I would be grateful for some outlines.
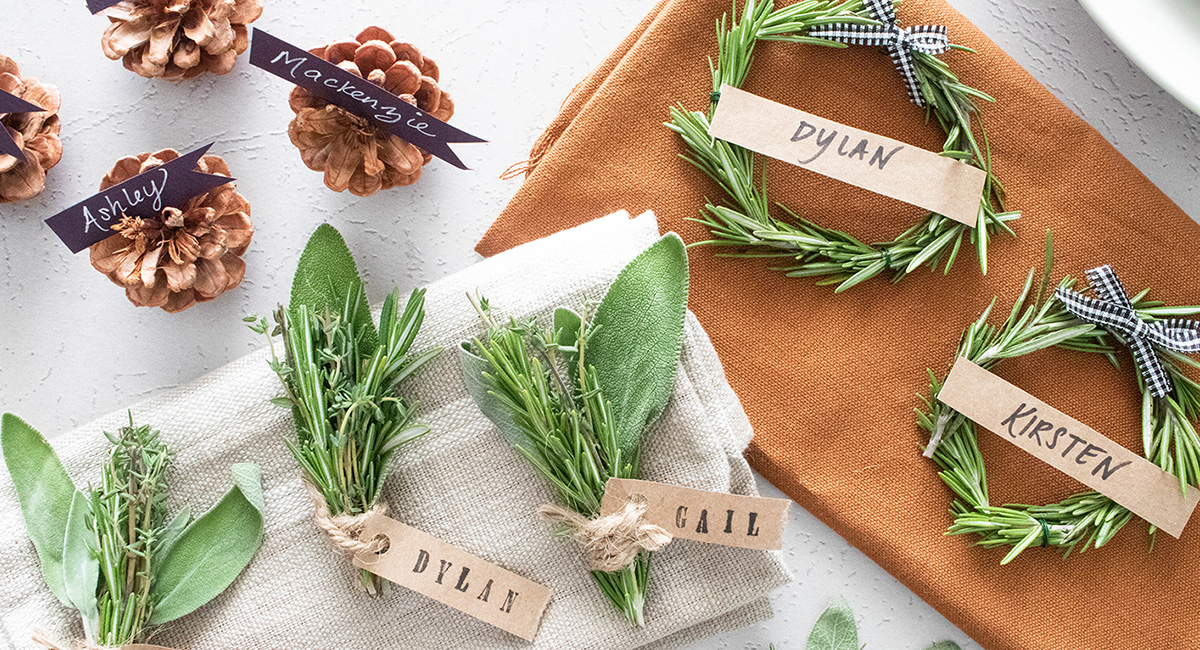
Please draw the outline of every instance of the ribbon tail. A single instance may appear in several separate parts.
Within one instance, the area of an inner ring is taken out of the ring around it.
[[[1147,387],[1154,398],[1162,398],[1173,391],[1173,381],[1168,370],[1149,341],[1142,339],[1134,339],[1129,342],[1136,363]]]

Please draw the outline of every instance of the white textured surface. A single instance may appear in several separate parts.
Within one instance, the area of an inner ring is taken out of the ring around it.
[[[287,295],[293,263],[308,233],[321,221],[331,221],[345,234],[367,275],[376,301],[394,284],[406,290],[474,263],[473,244],[518,185],[496,177],[524,154],[575,82],[607,53],[652,5],[652,0],[533,2],[526,0],[450,0],[445,3],[272,1],[259,25],[302,46],[350,37],[365,25],[378,24],[417,44],[438,61],[457,108],[453,123],[492,142],[458,148],[475,171],[460,172],[435,160],[417,185],[364,199],[327,192],[318,175],[305,169],[287,138],[286,84],[241,62],[233,74],[176,85],[141,79],[101,56],[98,39],[106,21],[88,15],[81,0],[56,2],[31,1],[5,15],[3,52],[19,60],[26,73],[57,84],[63,92],[64,160],[50,175],[50,189],[35,201],[0,208],[0,408],[21,414],[51,434],[198,377],[255,348],[259,341],[239,323],[242,314],[266,311]],[[96,190],[100,178],[121,155],[171,146],[182,149],[215,140],[253,206],[256,233],[243,286],[218,300],[177,315],[130,307],[120,290],[92,269],[85,255],[70,256],[41,220]],[[1104,135],[1193,217],[1200,217],[1200,119],[1154,85],[1115,48],[1073,0],[952,0],[955,5]],[[809,514],[796,507],[786,543],[787,559],[798,580],[776,595],[776,620],[700,643],[693,650],[764,648],[773,640],[780,650],[803,648],[808,629],[831,598],[845,595],[860,616],[862,641],[875,649],[916,650],[944,637],[966,642],[965,635]]]

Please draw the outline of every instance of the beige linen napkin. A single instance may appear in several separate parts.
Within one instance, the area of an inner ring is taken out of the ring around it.
[[[659,236],[652,213],[633,219],[621,212],[493,257],[428,287],[426,320],[415,348],[443,345],[448,349],[406,386],[419,404],[419,417],[433,432],[398,454],[383,494],[395,517],[549,587],[555,592],[535,642],[527,643],[398,586],[390,596],[373,599],[358,591],[350,564],[336,553],[312,522],[312,508],[282,438],[291,435],[291,414],[266,402],[280,391],[261,350],[181,388],[131,407],[136,421],[158,426],[176,454],[171,506],[189,503],[197,511],[210,507],[229,486],[229,465],[249,459],[262,465],[267,509],[266,540],[253,562],[228,591],[194,614],[169,624],[152,642],[185,650],[271,648],[316,649],[347,648],[520,648],[589,650],[668,649],[771,616],[767,592],[790,579],[779,555],[678,540],[655,555],[645,629],[632,630],[591,581],[573,544],[555,539],[535,510],[553,497],[540,478],[503,441],[467,395],[452,346],[483,331],[465,293],[480,290],[504,315],[548,317],[555,306],[600,298],[619,269]],[[705,489],[755,495],[754,477],[742,455],[753,433],[703,329],[689,313],[681,365],[672,402],[646,438],[643,477]],[[33,629],[41,627],[65,642],[81,634],[78,625],[45,587],[6,472],[0,486],[0,647],[30,648]],[[100,430],[114,431],[127,416],[123,410],[51,440],[78,486],[93,480],[107,446]],[[21,414],[37,427],[38,413]]]

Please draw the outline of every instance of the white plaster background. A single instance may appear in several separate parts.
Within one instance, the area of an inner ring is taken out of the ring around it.
[[[511,163],[521,159],[573,85],[620,40],[652,5],[652,0],[447,0],[439,3],[311,0],[271,1],[259,26],[301,44],[351,36],[367,24],[378,23],[424,48],[439,64],[457,107],[454,123],[492,142],[458,148],[475,171],[461,172],[435,160],[417,185],[366,199],[330,193],[302,163],[287,134],[286,84],[241,62],[233,74],[176,84],[141,79],[101,56],[98,41],[106,20],[87,15],[83,0],[5,0],[0,50],[20,61],[26,73],[57,84],[62,92],[65,155],[41,198],[0,209],[0,408],[21,414],[50,435],[199,376],[252,350],[262,342],[240,325],[243,314],[265,312],[286,296],[297,253],[314,226],[328,220],[341,229],[369,279],[373,301],[395,284],[404,289],[434,280],[477,261],[472,246],[519,184],[496,178]],[[42,223],[43,218],[95,191],[99,179],[119,156],[170,146],[189,148],[215,140],[252,205],[256,231],[243,286],[216,301],[177,315],[129,306],[121,291],[90,267],[85,255],[71,256]],[[955,5],[1116,146],[1192,216],[1200,218],[1200,120],[1155,85],[1120,53],[1073,0],[951,0]],[[845,596],[859,615],[862,642],[875,649],[916,650],[945,637],[977,649],[964,634],[811,515],[795,507],[784,550],[797,580],[774,596],[778,615],[772,621],[699,643],[693,649],[802,649],[810,627],[831,598]]]

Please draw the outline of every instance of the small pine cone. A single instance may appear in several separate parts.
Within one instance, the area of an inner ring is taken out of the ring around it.
[[[248,49],[248,26],[262,15],[260,0],[123,0],[104,12],[111,22],[101,40],[103,52],[112,60],[122,59],[126,68],[144,77],[174,80],[189,79],[208,72],[221,75],[233,69],[238,56]]]
[[[184,209],[165,208],[158,218],[123,217],[112,229],[118,233],[90,247],[90,258],[94,267],[126,290],[127,297],[136,306],[161,307],[170,314],[182,311],[197,303],[211,300],[242,283],[246,268],[242,256],[246,252],[253,233],[249,204],[230,182],[192,199]],[[121,159],[102,181],[102,191],[145,171],[180,157],[176,151],[168,149]],[[197,164],[197,171],[230,177],[230,170],[221,157],[205,154]]]
[[[30,199],[41,193],[45,187],[46,172],[58,164],[62,156],[62,145],[59,137],[61,125],[58,113],[61,103],[59,91],[55,86],[40,83],[34,78],[21,76],[19,66],[9,57],[0,54],[0,89],[45,109],[41,112],[5,114],[0,113],[0,129],[5,129],[21,149],[26,160],[0,153],[0,204]]]
[[[337,192],[348,190],[357,196],[370,196],[381,190],[415,183],[432,156],[411,143],[360,117],[331,104],[296,85],[291,91],[289,103],[296,115],[288,128],[291,140],[300,150],[303,161],[311,170],[324,172],[326,186]],[[396,41],[390,33],[379,27],[368,27],[353,41],[345,41],[311,50],[312,53],[378,85],[443,122],[448,121],[453,114],[454,106],[449,94],[438,86],[439,71],[435,62],[410,44]]]

